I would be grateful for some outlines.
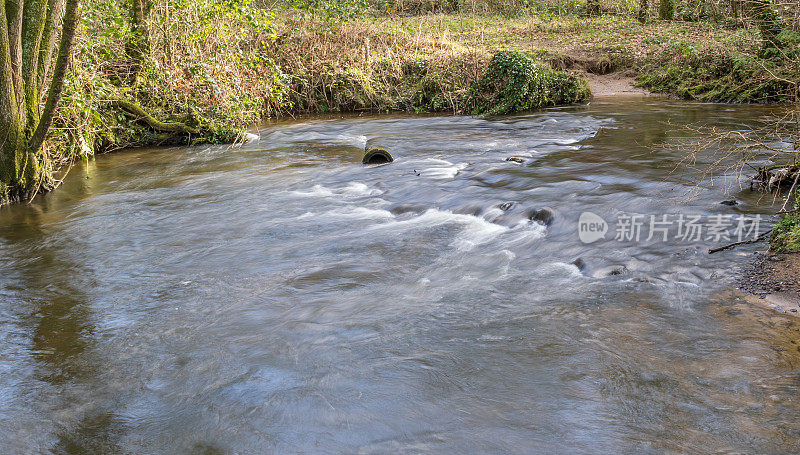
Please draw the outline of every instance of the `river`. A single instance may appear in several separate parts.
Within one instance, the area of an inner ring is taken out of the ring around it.
[[[761,247],[750,246],[709,255],[707,249],[727,242],[669,238],[615,239],[614,226],[625,213],[649,215],[753,216],[775,212],[771,198],[717,183],[689,199],[696,173],[676,165],[683,155],[672,146],[683,134],[681,126],[698,122],[737,127],[769,114],[768,107],[694,104],[657,99],[619,99],[500,118],[381,116],[301,119],[266,124],[248,145],[129,150],[98,157],[71,170],[61,188],[30,203],[0,209],[0,453],[529,453],[798,452],[800,448],[800,336],[793,318],[751,305],[734,292],[736,271]],[[578,220],[588,211],[609,222],[606,238],[590,244],[579,240]],[[377,137],[397,158],[389,165],[361,166],[364,142]],[[719,204],[735,197],[737,206]]]

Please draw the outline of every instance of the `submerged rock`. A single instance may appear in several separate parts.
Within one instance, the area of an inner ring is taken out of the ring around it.
[[[571,263],[574,265],[582,272],[586,269],[587,265],[585,261],[581,258],[577,258]]]
[[[509,201],[510,202],[505,202],[498,205],[498,208],[503,211],[507,211],[511,209],[515,204],[515,202]]]
[[[421,205],[409,204],[400,204],[392,207],[388,210],[394,215],[400,215],[408,213],[421,213],[428,209],[426,207]]]
[[[610,266],[598,270],[592,275],[596,278],[602,278],[612,276],[617,276],[622,275],[627,273],[628,271],[627,267],[623,266]]]
[[[510,156],[505,159],[505,161],[514,162],[519,164],[523,164],[527,161],[527,157],[517,156]]]
[[[720,204],[728,206],[735,206],[739,205],[739,202],[737,200],[733,199],[731,200],[727,200],[720,202]]]
[[[482,206],[474,205],[469,205],[453,210],[453,213],[465,215],[469,215],[477,217],[484,213],[484,209]]]

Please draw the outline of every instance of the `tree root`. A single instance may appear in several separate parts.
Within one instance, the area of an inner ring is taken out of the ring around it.
[[[796,163],[790,164],[775,165],[759,168],[756,175],[752,178],[756,182],[764,189],[768,191],[775,189],[781,189],[791,186],[793,187],[797,185],[794,183],[800,174],[800,167]]]
[[[180,122],[162,122],[153,117],[142,108],[136,104],[125,100],[113,100],[112,105],[132,115],[137,117],[137,120],[142,120],[150,127],[157,131],[172,133],[193,134],[201,134],[199,129]]]

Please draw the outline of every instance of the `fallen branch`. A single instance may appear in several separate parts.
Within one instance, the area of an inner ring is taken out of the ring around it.
[[[793,209],[791,210],[782,210],[775,213],[777,214],[790,214],[800,212],[800,209]]]
[[[771,233],[772,229],[771,229],[761,234],[756,238],[754,239],[736,242],[721,247],[709,249],[707,253],[711,254],[722,251],[741,245],[756,243],[760,241],[764,238]]]
[[[136,104],[125,100],[113,100],[112,105],[124,111],[137,117],[137,119],[143,121],[156,131],[189,134],[200,134],[200,130],[180,122],[163,122],[156,119],[148,113],[142,108]]]

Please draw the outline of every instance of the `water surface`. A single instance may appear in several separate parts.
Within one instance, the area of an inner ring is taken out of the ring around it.
[[[736,127],[768,114],[768,108],[642,100],[605,102],[494,119],[458,117],[357,117],[279,122],[259,130],[260,140],[245,145],[122,151],[72,169],[62,188],[31,203],[0,210],[0,450],[4,453],[531,453],[796,452],[800,450],[798,330],[792,319],[749,306],[732,293],[735,271],[757,247],[707,255],[708,242],[617,242],[610,239],[586,246],[577,237],[577,219],[586,210],[612,220],[622,212],[713,215],[769,213],[771,201],[746,191],[725,192],[720,184],[685,202],[694,173],[673,168],[682,155],[672,147],[682,125],[700,121]],[[366,140],[378,137],[398,158],[390,166],[364,167],[358,162]],[[556,215],[549,227],[529,220],[531,212],[550,206]],[[718,203],[733,196],[742,203],[732,208]],[[513,155],[524,157],[524,165],[504,160]],[[580,257],[587,266],[582,270],[571,263]]]

